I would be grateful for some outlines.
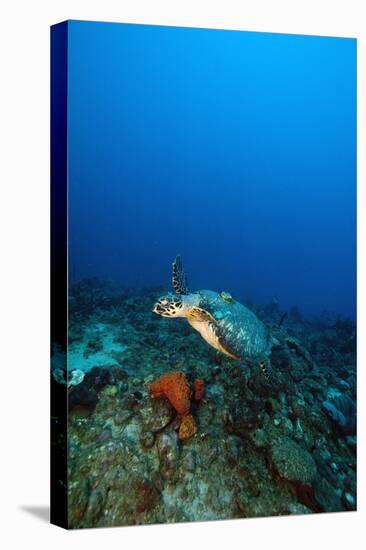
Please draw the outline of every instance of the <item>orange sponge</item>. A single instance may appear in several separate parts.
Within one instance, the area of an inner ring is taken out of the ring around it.
[[[187,415],[182,418],[182,421],[179,429],[178,436],[180,440],[186,440],[193,436],[196,432],[197,430],[196,425],[194,419],[192,415]]]
[[[184,373],[180,371],[173,371],[162,376],[150,385],[150,390],[151,396],[156,397],[164,396],[172,405],[179,415],[183,416],[188,415],[190,408],[190,388],[188,382]]]
[[[196,401],[200,401],[203,398],[205,389],[205,385],[204,380],[200,379],[196,379],[194,382],[193,386],[194,392],[194,398]]]

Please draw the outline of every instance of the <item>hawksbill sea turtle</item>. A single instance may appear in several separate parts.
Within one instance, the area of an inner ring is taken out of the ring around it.
[[[270,360],[272,341],[270,333],[262,321],[249,309],[232,298],[230,294],[226,292],[219,293],[211,290],[200,290],[189,293],[187,280],[180,255],[173,260],[172,271],[172,282],[175,294],[169,294],[160,298],[153,307],[153,312],[164,317],[185,317],[193,328],[198,331],[204,340],[214,348],[232,358],[250,365],[258,365],[269,382],[272,370]]]

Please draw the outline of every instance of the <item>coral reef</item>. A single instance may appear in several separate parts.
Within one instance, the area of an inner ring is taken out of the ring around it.
[[[276,343],[272,351],[273,378],[268,385],[259,370],[240,364],[208,347],[183,319],[156,319],[151,312],[151,306],[166,289],[132,290],[94,279],[88,279],[71,286],[69,330],[71,369],[84,371],[83,380],[69,389],[68,470],[69,524],[73,528],[219,519],[356,510],[355,326],[353,322],[329,313],[308,319],[295,308],[278,324],[283,315],[277,303],[261,306],[252,302],[252,307],[265,323],[272,326]],[[58,381],[52,377],[54,388],[66,379],[63,372]],[[55,355],[52,369],[63,368]]]

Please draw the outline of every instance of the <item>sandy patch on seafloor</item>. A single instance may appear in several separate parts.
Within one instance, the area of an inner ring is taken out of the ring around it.
[[[118,335],[116,327],[112,325],[101,323],[96,323],[87,327],[83,335],[83,339],[70,345],[68,353],[68,370],[80,369],[86,372],[97,366],[110,366],[119,364],[116,356],[122,353],[128,347],[116,341]],[[88,342],[96,338],[102,342],[102,349],[98,351],[85,353],[88,346]]]

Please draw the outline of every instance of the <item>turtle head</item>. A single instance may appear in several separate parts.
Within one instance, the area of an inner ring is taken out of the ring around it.
[[[164,317],[185,317],[186,315],[185,309],[186,311],[185,305],[183,301],[182,296],[178,295],[177,296],[171,295],[160,297],[155,304],[152,311],[155,313]]]

